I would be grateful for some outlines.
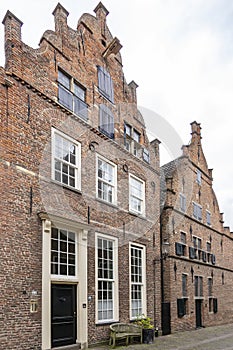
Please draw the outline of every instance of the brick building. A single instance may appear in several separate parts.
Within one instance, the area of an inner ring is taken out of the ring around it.
[[[121,44],[110,32],[106,23],[107,9],[100,2],[94,11],[95,15],[85,14],[81,16],[75,30],[67,25],[68,11],[59,3],[54,10],[55,30],[48,30],[42,35],[38,50],[27,46],[21,39],[21,21],[8,10],[3,21],[5,28],[5,68],[0,67],[1,155],[0,169],[1,185],[1,229],[0,244],[1,298],[0,337],[1,347],[5,349],[47,349],[73,344],[74,350],[109,338],[109,324],[116,321],[128,322],[140,314],[147,314],[160,326],[160,263],[158,259],[160,252],[159,213],[160,189],[159,168],[159,144],[157,140],[148,142],[143,117],[137,109],[136,82],[127,83],[122,69]]]
[[[217,200],[212,186],[213,184],[212,169],[209,169],[203,152],[201,141],[201,126],[196,122],[192,122],[191,141],[187,146],[183,146],[183,153],[181,157],[161,167],[161,184],[163,209],[161,219],[161,238],[163,243],[169,243],[168,257],[162,261],[162,303],[163,307],[162,318],[162,326],[164,335],[176,331],[233,322],[233,271],[231,262],[233,258],[233,237],[228,227],[224,227],[223,216],[220,212]]]

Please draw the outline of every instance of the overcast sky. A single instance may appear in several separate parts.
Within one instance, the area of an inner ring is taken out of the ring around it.
[[[135,80],[138,85],[138,104],[153,111],[161,116],[174,129],[174,135],[179,135],[185,145],[190,141],[190,122],[195,120],[201,123],[203,136],[202,143],[209,168],[213,168],[214,186],[221,210],[224,214],[225,226],[230,225],[233,232],[233,192],[232,188],[233,178],[233,76],[233,0],[227,0],[110,0],[102,1],[110,13],[107,18],[107,23],[113,35],[119,38],[123,47],[121,51],[125,76],[127,81]],[[44,31],[48,29],[54,29],[54,19],[52,13],[57,4],[58,0],[0,0],[0,16],[2,20],[8,9],[16,15],[24,24],[22,28],[23,41],[32,47],[36,48]],[[75,29],[79,18],[84,11],[92,14],[99,0],[61,0],[60,2],[70,14],[68,18],[68,25]],[[4,29],[3,24],[0,33],[0,65],[4,67]]]

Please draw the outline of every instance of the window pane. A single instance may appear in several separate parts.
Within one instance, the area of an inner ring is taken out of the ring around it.
[[[74,93],[77,97],[83,101],[85,101],[85,90],[75,83],[74,84]]]

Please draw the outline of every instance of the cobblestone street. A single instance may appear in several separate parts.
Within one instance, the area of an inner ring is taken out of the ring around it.
[[[233,349],[233,324],[227,324],[229,325],[219,326],[213,327],[203,328],[196,330],[189,331],[177,333],[166,336],[161,336],[155,339],[154,344],[134,344],[127,347],[125,346],[118,346],[114,349],[121,350],[125,349],[130,350],[139,350],[143,349],[152,350],[203,350],[229,350]],[[106,350],[112,348],[106,345],[107,346],[93,347],[89,349],[96,350]]]

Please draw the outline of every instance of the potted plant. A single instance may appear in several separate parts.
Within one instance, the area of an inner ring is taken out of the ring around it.
[[[152,344],[154,341],[154,331],[155,331],[151,318],[146,316],[144,314],[142,315],[137,317],[136,322],[136,324],[142,327],[142,329],[143,343],[148,344]]]

